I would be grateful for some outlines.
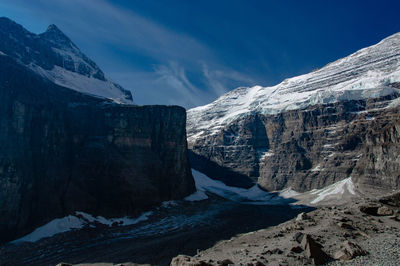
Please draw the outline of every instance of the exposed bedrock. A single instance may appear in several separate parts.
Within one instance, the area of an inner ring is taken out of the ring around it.
[[[320,188],[351,176],[360,188],[378,186],[386,190],[400,188],[399,179],[400,174],[399,165],[400,160],[399,129],[400,125],[399,108],[386,108],[399,94],[395,94],[373,99],[348,101],[312,106],[305,109],[289,111],[277,114],[252,114],[238,119],[223,127],[217,134],[198,137],[195,141],[189,142],[189,148],[194,155],[190,156],[193,168],[197,169],[212,177],[218,177],[214,172],[217,164],[219,172],[225,170],[226,175],[233,171],[237,177],[249,178],[267,190],[273,191],[289,187],[298,191],[303,191]]]
[[[113,217],[129,215],[133,216],[158,204],[162,201],[181,198],[194,191],[194,184],[187,157],[186,124],[186,113],[183,108],[174,106],[121,106],[108,101],[87,96],[55,85],[41,78],[6,56],[0,56],[0,228],[0,242],[16,238],[57,217],[63,217],[75,211],[82,211],[95,215]]]

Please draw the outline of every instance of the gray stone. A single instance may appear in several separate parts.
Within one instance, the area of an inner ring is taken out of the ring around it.
[[[350,260],[358,256],[363,256],[369,254],[358,245],[354,243],[349,241],[345,241],[343,244],[343,249],[340,250],[335,253],[334,258],[347,261],[345,260]]]
[[[301,232],[297,232],[293,237],[293,241],[294,240],[299,243],[301,243],[304,235],[305,234]]]
[[[314,240],[310,235],[305,234],[302,239],[301,246],[305,251],[307,257],[312,259],[315,265],[320,265],[325,263],[330,260],[330,256],[323,251],[322,249],[322,245],[321,245]]]
[[[296,221],[301,221],[308,220],[311,218],[305,213],[303,212],[297,215],[299,216],[296,217]]]
[[[338,227],[345,229],[352,230],[354,230],[354,227],[351,225],[347,223],[342,222],[338,222],[340,223],[337,223]]]
[[[290,251],[294,252],[295,253],[300,253],[304,250],[299,246],[295,246],[291,248]]]
[[[381,206],[383,207],[378,208],[377,213],[378,215],[385,216],[389,216],[394,214],[394,211],[391,209],[385,206]]]

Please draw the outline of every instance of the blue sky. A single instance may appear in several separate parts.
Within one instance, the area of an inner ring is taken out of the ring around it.
[[[367,46],[371,45],[392,34],[400,31],[400,0],[369,1],[317,0],[282,0],[278,1],[236,0],[204,0],[200,1],[180,0],[142,0],[138,1],[104,0],[0,0],[0,16],[7,16],[35,33],[43,32],[49,24],[55,24],[73,40],[79,48],[97,63],[109,77],[127,89],[132,90],[135,102],[139,104],[177,104],[188,108],[212,102],[220,95],[239,86],[274,85],[286,78],[306,73]]]

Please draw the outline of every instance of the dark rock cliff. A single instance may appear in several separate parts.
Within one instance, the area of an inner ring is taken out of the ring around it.
[[[35,74],[9,57],[0,55],[0,242],[16,238],[57,217],[62,217],[79,210],[95,215],[113,217],[129,215],[134,216],[166,200],[182,198],[194,191],[194,183],[187,158],[186,124],[186,113],[183,108],[174,106],[138,106],[118,105],[106,100],[94,98],[56,85]]]
[[[210,176],[232,184],[246,187],[250,186],[249,179],[270,191],[279,190],[288,187],[298,191],[304,191],[323,187],[348,177],[352,176],[358,185],[364,188],[368,186],[381,186],[385,189],[399,189],[399,162],[400,158],[399,131],[399,108],[389,109],[384,108],[389,101],[399,96],[395,94],[373,99],[341,102],[329,104],[311,106],[306,109],[289,111],[273,115],[254,114],[233,121],[222,129],[218,135],[212,135],[199,139],[195,142],[189,144],[192,167]]]
[[[398,107],[397,109],[389,110],[376,117],[376,122],[372,124],[365,134],[365,144],[362,150],[362,155],[352,173],[353,180],[359,184],[364,190],[371,191],[385,192],[400,189],[400,111]]]

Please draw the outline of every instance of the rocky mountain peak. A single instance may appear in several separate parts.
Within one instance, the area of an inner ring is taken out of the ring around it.
[[[72,42],[69,38],[69,37],[64,34],[55,24],[51,24],[44,33],[40,34],[40,36],[48,41],[49,41],[58,48],[69,49],[78,49]]]
[[[83,93],[106,98],[111,99],[119,103],[133,103],[131,92],[124,89],[107,78],[97,64],[88,57],[54,24],[49,25],[46,31],[38,35],[30,32],[15,22],[3,16],[0,20],[0,52],[11,57],[19,63],[29,68],[38,74],[54,83]]]

